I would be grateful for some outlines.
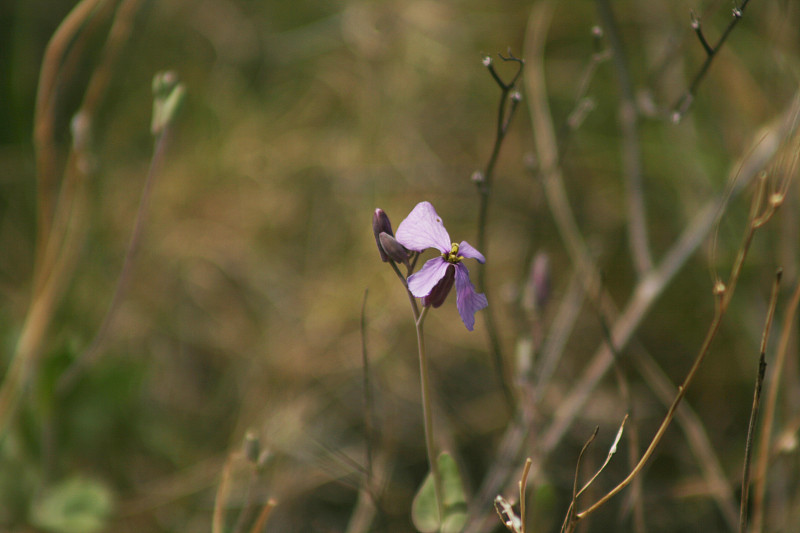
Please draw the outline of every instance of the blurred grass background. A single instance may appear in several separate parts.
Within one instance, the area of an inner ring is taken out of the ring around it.
[[[106,531],[208,531],[223,462],[251,429],[274,455],[259,490],[278,501],[267,531],[343,531],[356,500],[364,449],[360,314],[364,293],[379,448],[390,472],[375,531],[409,531],[409,501],[426,472],[415,343],[407,299],[391,271],[379,261],[368,222],[375,207],[382,207],[396,226],[419,200],[433,202],[455,240],[475,241],[478,199],[470,174],[484,166],[491,150],[499,90],[481,64],[483,56],[522,50],[531,3],[426,0],[330,1],[175,0],[143,3],[94,129],[88,229],[77,267],[47,335],[44,354],[14,419],[0,442],[0,529],[11,531],[66,531],[35,518],[51,489],[71,479],[91,479],[114,497]],[[786,106],[798,87],[798,4],[754,1],[711,68],[688,115],[679,125],[652,116],[640,122],[646,201],[654,253],[660,258],[698,207],[723,189],[730,166],[746,152],[756,132]],[[45,43],[75,3],[60,0],[19,0],[0,3],[0,329],[3,369],[8,365],[29,303],[36,238],[36,174],[31,136],[38,74]],[[756,241],[723,332],[689,396],[734,487],[740,472],[761,329],[774,268],[782,265],[787,292],[797,280],[796,189],[787,206]],[[488,269],[490,295],[509,365],[521,329],[518,297],[534,252],[551,254],[555,302],[564,293],[570,268],[536,179],[526,168],[534,137],[523,101],[502,152],[490,210]],[[596,107],[569,140],[563,164],[571,201],[611,293],[623,303],[635,278],[628,252],[615,75],[611,62],[604,62],[589,86]],[[490,362],[482,317],[474,333],[465,332],[451,301],[427,320],[428,346],[440,403],[439,422],[459,453],[469,487],[478,487],[509,417]],[[729,22],[730,1],[614,2],[636,89],[663,109],[675,103],[704,58],[687,16],[694,8],[712,42]],[[734,201],[721,225],[716,253],[702,246],[666,291],[635,336],[676,381],[682,379],[713,315],[710,267],[727,273],[743,233],[747,199]],[[156,181],[145,231],[130,283],[100,356],[66,396],[54,392],[58,376],[89,345],[106,313],[123,260],[154,143],[149,132],[152,76],[163,69],[175,69],[189,91]],[[698,474],[679,432],[673,429],[646,473],[644,497],[650,531],[719,530],[721,521],[708,497],[692,492]],[[560,125],[575,106],[575,88],[595,49],[590,28],[598,23],[594,1],[559,2],[548,37],[545,62],[553,120]],[[575,457],[596,423],[609,443],[625,410],[609,377],[540,480],[554,495],[537,509],[536,531],[555,530],[569,501]],[[604,336],[594,311],[588,306],[571,337],[539,416],[553,408]],[[60,87],[56,136],[63,157],[70,143],[68,127],[104,39],[98,34],[71,82]],[[643,440],[656,428],[664,409],[631,370],[631,385]],[[796,413],[800,397],[796,351],[787,370],[784,410]],[[630,517],[618,509],[591,524],[591,531],[625,531]],[[796,475],[786,473],[784,498],[796,500]],[[796,452],[780,463],[797,472]],[[555,303],[545,311],[545,324],[555,315]],[[617,480],[625,465],[606,475]],[[498,62],[501,76],[514,72]]]

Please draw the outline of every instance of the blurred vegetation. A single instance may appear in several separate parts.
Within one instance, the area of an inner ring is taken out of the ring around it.
[[[265,531],[345,531],[363,485],[366,462],[360,323],[363,300],[376,422],[371,443],[384,478],[371,531],[410,531],[411,499],[427,474],[413,322],[402,287],[378,257],[369,223],[374,207],[384,208],[396,226],[419,200],[432,201],[455,239],[475,242],[478,198],[471,175],[484,167],[492,149],[499,90],[480,61],[499,52],[523,56],[531,1],[346,0],[332,1],[175,0],[141,3],[117,60],[91,132],[84,232],[78,241],[76,261],[44,336],[42,350],[0,440],[0,529],[7,531],[210,531],[220,479],[231,481],[225,521],[229,532],[248,498],[277,501]],[[786,109],[798,88],[800,5],[790,1],[752,2],[712,65],[687,115],[676,125],[660,114],[678,101],[706,56],[688,22],[693,9],[712,44],[730,22],[731,1],[634,1],[612,3],[640,111],[639,135],[649,234],[658,261],[702,205],[724,192],[727,178],[767,125]],[[7,376],[31,300],[37,253],[37,168],[33,141],[37,86],[45,46],[75,1],[19,0],[0,3],[0,340],[0,374]],[[797,187],[793,183],[784,206],[756,238],[719,337],[688,396],[737,498],[761,334],[775,268],[785,269],[776,325],[798,277]],[[515,384],[517,340],[530,329],[519,304],[532,257],[540,250],[550,254],[553,296],[539,318],[546,331],[570,285],[574,270],[548,209],[536,165],[534,136],[524,97],[502,150],[491,198],[486,271],[491,310],[497,321],[510,384]],[[613,61],[603,61],[587,87],[594,107],[579,127],[562,138],[561,161],[570,200],[606,288],[622,308],[637,280],[629,249],[619,121],[619,89]],[[437,431],[459,465],[471,495],[494,463],[503,431],[512,420],[492,364],[483,320],[468,334],[450,301],[427,319],[428,349],[437,391]],[[744,233],[752,187],[728,205],[713,246],[703,244],[666,288],[629,343],[650,353],[675,384],[683,379],[713,317],[712,274],[726,278]],[[558,529],[569,503],[577,454],[596,424],[601,430],[590,461],[599,466],[624,414],[630,411],[642,444],[648,442],[666,409],[622,351],[617,367],[629,382],[630,402],[622,399],[613,372],[606,377],[530,486],[529,531]],[[722,530],[726,526],[680,430],[673,426],[646,469],[638,497],[625,492],[588,523],[591,531],[633,531],[632,500],[641,500],[649,531]],[[609,46],[591,36],[599,20],[595,1],[557,2],[543,58],[555,126],[563,125],[576,105],[576,88],[594,53]],[[99,351],[66,391],[58,380],[88,350],[107,314],[125,259],[155,143],[150,132],[151,80],[163,70],[175,70],[188,91],[184,107],[165,141],[131,274]],[[106,0],[83,29],[86,40],[69,76],[59,80],[55,108],[56,165],[63,168],[71,144],[70,124],[102,54],[117,2]],[[597,347],[606,342],[598,311],[586,302],[530,428],[529,451]],[[768,530],[798,530],[798,452],[792,448],[772,459]],[[782,381],[778,429],[797,418],[800,401],[796,340],[792,341]],[[266,451],[248,497],[252,465],[236,455],[248,430]],[[629,471],[623,448],[599,481],[593,500]],[[499,74],[511,76],[514,68],[495,60]]]

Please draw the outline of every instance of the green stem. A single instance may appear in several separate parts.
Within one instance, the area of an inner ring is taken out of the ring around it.
[[[425,348],[423,330],[423,323],[430,307],[424,306],[415,323],[418,345],[418,350],[420,365],[421,393],[424,422],[425,440],[429,465],[434,481],[434,490],[439,516],[440,528],[444,517],[442,482],[436,459],[432,410],[431,403],[430,383],[427,358]]]

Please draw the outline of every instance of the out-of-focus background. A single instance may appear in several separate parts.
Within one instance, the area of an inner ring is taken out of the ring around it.
[[[13,408],[0,431],[0,529],[7,531],[210,531],[221,478],[231,484],[224,519],[230,532],[251,492],[277,501],[265,531],[345,531],[365,481],[367,434],[383,477],[372,531],[410,531],[410,502],[426,471],[415,335],[407,296],[391,269],[379,260],[369,221],[380,206],[396,226],[420,200],[432,201],[455,241],[476,242],[479,197],[470,176],[486,165],[494,141],[500,90],[481,61],[491,55],[499,75],[508,81],[516,70],[496,54],[526,55],[526,30],[535,1],[329,1],[175,0],[140,3],[113,65],[105,99],[95,113],[75,258]],[[786,110],[798,86],[798,6],[788,1],[750,3],[702,82],[689,112],[677,125],[666,119],[706,56],[689,23],[692,9],[712,46],[730,23],[734,2],[682,1],[612,2],[640,117],[638,137],[652,254],[659,260],[702,206],[725,191],[728,176],[774,119]],[[576,130],[564,129],[593,56],[610,50],[608,37],[593,38],[600,2],[556,2],[543,53],[550,110],[562,142],[561,162],[569,198],[607,289],[621,308],[637,281],[628,246],[618,73],[612,58],[598,64],[585,93],[593,107]],[[7,380],[35,290],[38,197],[33,137],[37,87],[46,44],[76,3],[62,0],[19,0],[0,3],[0,372]],[[524,82],[518,84],[523,98],[504,143],[492,187],[485,266],[489,287],[490,307],[498,324],[508,381],[513,389],[519,340],[530,330],[519,304],[531,259],[538,251],[550,254],[552,297],[535,322],[546,337],[574,273],[543,194]],[[756,238],[720,335],[688,396],[736,498],[758,354],[773,272],[782,265],[787,296],[796,282],[798,226],[796,188],[791,188],[784,208]],[[427,343],[436,393],[438,434],[458,458],[469,491],[475,493],[494,463],[504,429],[513,420],[493,365],[482,311],[474,332],[467,332],[450,300],[426,319]],[[727,276],[741,241],[753,186],[731,202],[718,226],[684,265],[643,320],[631,343],[651,354],[675,384],[681,381],[700,345],[714,313],[713,275]],[[534,532],[556,530],[570,499],[576,456],[596,424],[601,430],[590,471],[601,463],[621,419],[631,404],[641,443],[647,443],[666,409],[622,352],[617,370],[628,377],[630,398],[624,401],[612,371],[591,394],[590,402],[537,476]],[[649,531],[721,530],[726,523],[708,491],[684,433],[674,426],[647,469],[639,493]],[[58,381],[89,349],[108,311],[125,259],[155,143],[150,131],[151,79],[162,70],[175,70],[188,93],[156,167],[141,235],[120,300],[98,350],[66,389]],[[104,43],[119,3],[102,1],[67,45],[83,52],[61,57],[69,66],[54,83],[54,164],[62,176],[72,140],[69,127],[94,69],[104,60]],[[537,410],[531,447],[605,336],[596,308],[585,302]],[[797,497],[797,453],[778,455],[772,502],[785,511]],[[623,495],[587,531],[633,531],[630,497]],[[789,421],[800,403],[796,346],[791,344],[779,408]],[[270,454],[255,484],[238,452],[248,430]],[[375,428],[365,431],[362,341],[369,355]],[[626,473],[625,450],[599,483],[606,490]],[[799,523],[796,511],[769,518],[788,531]]]

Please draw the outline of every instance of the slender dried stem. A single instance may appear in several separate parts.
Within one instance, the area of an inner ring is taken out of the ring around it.
[[[753,505],[752,532],[757,533],[763,532],[764,514],[764,506],[768,465],[771,452],[771,443],[778,395],[780,388],[780,380],[788,351],[789,342],[793,332],[798,308],[800,304],[800,283],[798,283],[785,309],[780,338],[775,359],[770,376],[771,382],[765,403],[763,425],[759,442],[759,449],[755,467],[753,494]]]
[[[698,212],[655,269],[637,283],[625,308],[618,317],[611,301],[606,296],[599,308],[610,317],[612,336],[615,347],[623,347],[663,289],[700,244],[714,225],[719,213],[730,197],[738,195],[764,165],[772,158],[783,139],[793,131],[800,106],[800,99],[797,95],[786,110],[765,134],[760,131],[756,136],[755,147],[740,161],[734,165],[738,179],[728,192],[708,202]],[[530,59],[526,83],[529,106],[541,168],[544,190],[556,224],[571,260],[582,279],[589,299],[597,298],[600,277],[593,265],[569,204],[560,167],[555,164],[558,160],[552,123],[548,109],[542,58],[544,39],[549,19],[550,4],[542,1],[531,13],[525,55]],[[611,365],[613,353],[603,345],[586,366],[584,372],[576,381],[572,391],[559,406],[550,427],[545,429],[540,437],[541,454],[546,454],[555,448],[596,385]],[[535,457],[534,472],[539,467]]]
[[[224,533],[225,529],[225,512],[230,494],[231,488],[233,461],[233,454],[226,461],[221,474],[221,478],[215,496],[212,520],[212,533]]]
[[[778,270],[771,295],[769,308],[763,331],[759,357],[759,363],[753,401],[746,440],[742,482],[740,513],[739,533],[746,533],[749,501],[750,475],[750,469],[753,443],[760,405],[761,393],[767,365],[765,359],[767,344],[777,302],[782,271]]]
[[[599,278],[592,264],[567,200],[560,169],[555,163],[558,159],[551,122],[547,106],[542,58],[545,30],[549,22],[550,4],[542,2],[532,11],[525,53],[531,63],[527,80],[529,103],[543,177],[543,183],[557,226],[572,260],[580,274],[584,277],[586,290],[590,298],[597,297]],[[656,298],[713,226],[718,214],[730,195],[738,194],[742,189],[773,155],[782,138],[791,130],[798,106],[796,98],[780,122],[768,135],[759,134],[757,145],[737,167],[740,178],[727,194],[710,202],[698,214],[658,266],[638,283],[628,304],[612,328],[612,338],[616,347],[624,346]],[[612,362],[612,352],[604,345],[597,352],[575,384],[572,391],[559,406],[552,423],[540,436],[540,446],[542,457],[555,448],[581,407]],[[728,289],[720,298],[724,310],[732,293],[744,255],[737,262]],[[717,317],[710,329],[704,350],[716,334],[721,317]],[[650,446],[645,453],[645,460],[653,453],[655,446]],[[677,405],[686,391],[679,388]],[[654,437],[656,444],[663,434],[665,428]],[[694,367],[690,372],[690,381],[698,369]],[[667,415],[670,420],[674,414],[673,406]],[[533,469],[539,468],[542,463],[536,462]],[[609,312],[608,307],[604,305],[600,309]],[[750,246],[747,240],[742,250]],[[633,476],[623,483],[631,483]]]
[[[509,57],[499,56],[504,62],[514,62],[519,69],[509,82],[505,82],[497,73],[491,58],[485,58],[484,63],[501,90],[497,116],[495,138],[491,154],[483,173],[476,173],[476,183],[480,200],[478,218],[477,248],[488,257],[488,240],[487,235],[488,213],[494,175],[501,148],[520,100],[519,94],[515,92],[515,86],[523,71],[524,62],[509,53]],[[484,313],[493,364],[509,410],[513,411],[515,402],[507,381],[503,354],[499,335],[492,308],[486,308]],[[486,268],[479,268],[477,276],[477,284],[479,292],[488,293]]]
[[[138,251],[149,210],[149,206],[157,170],[164,158],[169,130],[169,126],[156,140],[153,154],[141,194],[139,204],[120,273],[110,303],[99,328],[88,347],[78,356],[68,369],[63,372],[58,381],[57,388],[58,393],[63,395],[67,391],[72,388],[83,371],[95,362],[101,352],[101,348],[107,339],[122,300],[126,293],[133,270],[135,256]]]
[[[599,430],[599,426],[596,426],[593,432],[582,447],[577,458],[573,482],[572,495],[568,510],[561,528],[562,533],[570,531],[574,528],[574,524],[575,510],[577,506],[577,499],[580,493],[584,490],[582,488],[579,492],[578,487],[580,479],[580,468],[583,457],[588,449],[597,437]]]
[[[715,501],[730,531],[734,531],[737,527],[738,519],[736,505],[727,479],[702,422],[685,400],[676,412],[675,418],[685,435],[686,441],[696,458],[696,462],[702,473],[712,497]],[[670,404],[675,394],[675,387],[662,369],[652,357],[641,349],[630,350],[638,370],[650,388],[667,408]],[[639,456],[637,449],[636,461]]]
[[[699,19],[693,14],[691,24],[693,29],[697,35],[706,53],[706,58],[702,65],[693,79],[688,89],[673,107],[672,121],[678,122],[689,109],[694,99],[700,84],[709,70],[712,63],[718,52],[729,36],[734,28],[742,19],[744,11],[750,0],[742,0],[741,4],[732,10],[732,17],[728,25],[714,46],[710,46],[708,42],[703,34]]]
[[[55,108],[61,63],[71,42],[94,11],[105,0],[83,0],[74,7],[57,28],[46,47],[40,71],[34,115],[34,144],[36,155],[37,176],[38,234],[38,256],[46,243],[52,221],[52,213],[55,200],[54,194],[57,177],[57,152],[55,144]]]

